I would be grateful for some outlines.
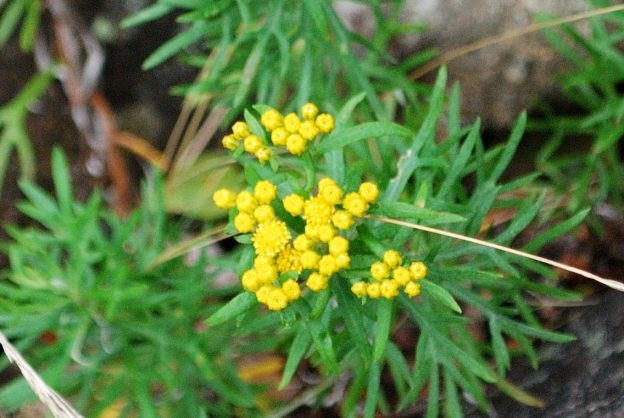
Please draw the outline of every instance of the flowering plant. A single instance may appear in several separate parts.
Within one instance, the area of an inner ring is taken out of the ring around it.
[[[441,123],[445,74],[442,69],[434,88],[427,116],[417,131],[390,122],[367,122],[348,127],[351,113],[363,96],[352,98],[335,117],[328,113],[319,116],[315,104],[303,104],[300,117],[293,112],[283,117],[277,110],[261,105],[245,112],[245,121],[236,122],[222,143],[244,168],[249,187],[239,191],[220,189],[213,194],[215,204],[229,213],[228,231],[244,246],[238,270],[243,291],[206,321],[212,327],[236,318],[243,329],[260,325],[249,316],[259,305],[280,313],[281,330],[276,331],[290,342],[281,387],[288,385],[306,355],[330,383],[341,376],[349,383],[342,411],[350,416],[361,408],[370,417],[379,408],[386,412],[393,404],[400,409],[414,404],[428,381],[428,415],[436,416],[443,382],[446,410],[460,414],[458,390],[467,391],[482,409],[487,409],[483,381],[493,383],[517,397],[527,395],[505,383],[504,376],[514,352],[524,352],[535,366],[538,359],[530,341],[534,338],[563,342],[571,337],[541,328],[525,299],[528,292],[570,299],[577,296],[529,277],[528,270],[553,278],[553,272],[536,263],[449,238],[412,230],[419,225],[442,225],[444,229],[470,235],[481,234],[500,244],[508,244],[538,216],[544,195],[520,202],[514,193],[532,179],[531,175],[506,184],[498,182],[520,139],[526,118],[521,116],[506,147],[484,153],[477,122],[466,130],[448,124],[449,139],[436,141],[436,125]],[[553,238],[575,226],[583,219],[584,212],[535,238],[523,248],[534,251]],[[489,226],[488,212],[512,206],[516,215],[498,227]],[[413,358],[395,337],[405,332],[417,341]],[[380,378],[383,365],[388,365],[395,388],[380,388]],[[478,324],[488,327],[489,345],[470,329]],[[458,106],[453,103],[446,120],[457,120]],[[471,306],[467,316],[462,307]],[[363,405],[358,401],[365,391]]]

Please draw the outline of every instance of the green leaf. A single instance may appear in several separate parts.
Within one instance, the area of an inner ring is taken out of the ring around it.
[[[444,197],[458,181],[471,155],[477,139],[479,138],[480,120],[477,120],[473,125],[457,156],[452,159],[452,164],[445,176],[445,179],[438,191],[437,197],[440,199]]]
[[[197,21],[187,30],[175,36],[163,44],[152,53],[145,61],[142,66],[142,70],[149,70],[155,67],[190,45],[194,43],[204,36],[209,29],[209,25],[203,21]]]
[[[533,252],[538,250],[557,237],[571,230],[580,224],[590,211],[590,207],[581,211],[573,216],[551,228],[534,237],[531,242],[522,248],[524,251]]]
[[[73,197],[71,180],[66,160],[62,151],[58,148],[54,148],[52,152],[52,173],[57,199],[62,212],[66,215],[70,214],[72,209]]]
[[[22,50],[27,52],[31,51],[40,23],[42,7],[39,1],[32,1],[28,7],[20,33],[19,43]]]
[[[413,135],[412,131],[400,125],[388,122],[368,122],[339,131],[335,133],[333,132],[326,138],[321,143],[317,148],[316,152],[322,154],[326,152],[343,148],[348,145],[362,140],[374,137],[385,137],[390,136],[405,137],[409,137]]]
[[[299,330],[292,342],[284,369],[282,378],[277,389],[282,390],[289,384],[301,361],[311,341],[309,334],[306,330]]]
[[[257,303],[256,296],[248,292],[242,292],[231,300],[224,306],[210,316],[205,322],[207,326],[215,326],[231,320],[250,311]]]
[[[461,307],[457,303],[449,292],[444,288],[440,286],[429,280],[424,279],[419,282],[421,285],[423,291],[430,297],[436,301],[456,312],[460,314],[462,313]]]
[[[337,280],[331,280],[331,285],[338,302],[338,311],[343,318],[348,331],[351,337],[350,340],[354,342],[365,367],[369,366],[371,354],[371,350],[362,313],[358,305],[358,301],[350,291],[349,286],[349,282],[340,276]]]
[[[127,28],[146,23],[150,21],[155,20],[167,14],[175,8],[171,6],[164,3],[157,3],[153,5],[148,7],[141,10],[135,14],[125,19],[121,23],[121,28]]]
[[[7,7],[3,12],[0,18],[0,46],[3,46],[8,40],[14,31],[23,13],[26,6],[26,0],[13,0]]]
[[[379,201],[370,211],[370,213],[389,217],[401,220],[409,220],[424,221],[430,225],[463,222],[467,219],[455,214],[444,212],[440,212],[430,209],[421,207],[406,203],[393,201]]]
[[[381,299],[378,305],[375,329],[375,334],[373,346],[373,362],[379,362],[383,358],[390,334],[390,332],[392,325],[392,310],[393,304],[391,300]]]
[[[503,151],[497,162],[495,167],[491,173],[488,181],[495,184],[507,167],[512,158],[523,135],[525,129],[527,118],[526,112],[522,112],[512,129],[509,139],[505,143]]]
[[[501,332],[500,326],[496,317],[492,317],[489,321],[489,330],[491,337],[491,343],[499,375],[504,376],[506,370],[510,369],[510,358],[509,353]]]
[[[460,418],[463,416],[461,411],[461,407],[458,394],[456,385],[454,381],[451,377],[446,368],[444,370],[445,401],[445,416],[449,418]]]
[[[373,418],[375,415],[375,411],[377,403],[379,398],[380,390],[381,363],[374,361],[370,366],[368,377],[369,377],[368,382],[366,394],[366,399],[364,411],[364,418]]]

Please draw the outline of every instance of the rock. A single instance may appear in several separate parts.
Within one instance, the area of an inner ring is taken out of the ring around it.
[[[510,126],[517,117],[518,113],[530,106],[537,97],[549,96],[558,92],[554,76],[568,68],[567,64],[549,45],[539,32],[479,50],[449,63],[449,81],[459,80],[463,95],[463,117],[468,122],[480,115],[485,127],[501,128]],[[391,51],[394,56],[402,58],[426,48],[435,48],[443,53],[484,38],[527,26],[535,21],[534,16],[542,11],[555,16],[566,16],[586,10],[585,0],[560,1],[556,0],[407,0],[401,14],[402,21],[427,25],[428,29],[423,33],[404,36],[396,41]],[[374,21],[368,6],[350,1],[336,1],[335,8],[349,28],[369,38],[375,31]]]

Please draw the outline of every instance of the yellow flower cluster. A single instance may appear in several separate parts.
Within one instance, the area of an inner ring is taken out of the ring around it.
[[[353,284],[351,289],[354,294],[359,297],[367,296],[371,298],[378,298],[382,297],[389,299],[396,297],[401,289],[410,297],[417,296],[420,292],[420,285],[418,281],[426,277],[427,273],[427,267],[423,262],[419,261],[411,262],[408,267],[403,265],[403,259],[398,251],[394,250],[386,250],[383,259],[372,264],[370,270],[371,275],[374,281],[370,282],[359,281]]]
[[[284,116],[275,109],[270,109],[262,113],[260,122],[270,135],[271,143],[275,146],[284,146],[291,154],[300,155],[305,151],[307,144],[313,141],[319,135],[331,132],[334,127],[334,117],[328,113],[319,114],[318,107],[310,102],[301,107],[301,119],[294,111]],[[261,138],[250,133],[249,127],[245,122],[239,121],[232,126],[232,133],[223,138],[222,143],[225,148],[233,150],[239,147],[242,141],[245,151],[254,155],[262,164],[271,158],[271,151]]]
[[[283,208],[293,216],[303,218],[305,222],[304,232],[293,238],[285,222],[277,217],[271,204],[276,200],[277,186],[265,180],[259,181],[252,192],[244,191],[237,194],[227,189],[218,190],[213,196],[216,206],[225,209],[237,208],[238,212],[234,219],[234,226],[240,233],[252,233],[252,241],[255,251],[254,267],[244,273],[241,279],[245,289],[256,294],[258,301],[265,304],[272,310],[280,310],[301,296],[301,289],[298,282],[291,278],[280,284],[278,279],[281,273],[292,272],[297,278],[305,270],[309,273],[305,284],[314,292],[327,288],[331,275],[350,266],[349,241],[339,233],[352,227],[355,218],[363,216],[379,194],[378,186],[369,182],[362,183],[357,192],[347,193],[332,179],[324,178],[319,182],[317,195],[306,198],[297,194],[288,195],[282,199]]]

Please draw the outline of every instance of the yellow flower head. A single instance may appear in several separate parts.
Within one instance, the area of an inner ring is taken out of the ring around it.
[[[227,135],[223,137],[222,141],[222,145],[227,149],[232,150],[236,149],[239,145],[239,140],[233,135]]]
[[[253,268],[244,272],[241,279],[242,284],[244,289],[251,292],[256,292],[260,288],[261,284],[257,277],[256,271]]]
[[[305,227],[305,234],[310,240],[314,242],[319,240],[319,225],[313,224],[309,224],[308,222]]]
[[[310,141],[314,139],[319,133],[319,129],[314,122],[310,120],[307,120],[300,124],[298,132],[305,140]]]
[[[283,199],[283,203],[285,210],[291,214],[291,215],[296,216],[300,215],[303,211],[304,207],[304,198],[301,196],[296,194],[292,194],[287,196]]]
[[[416,280],[420,280],[426,277],[428,270],[427,266],[421,261],[417,261],[412,263],[411,264],[409,268],[409,269],[413,279]]]
[[[223,188],[216,191],[213,195],[213,199],[216,206],[222,209],[228,209],[233,208],[236,204],[236,194],[232,191],[228,189]]]
[[[373,278],[377,280],[381,280],[385,279],[389,277],[390,271],[388,265],[383,262],[377,261],[371,265],[370,271]]]
[[[274,210],[273,209],[270,205],[265,204],[258,206],[254,211],[254,218],[255,218],[257,222],[262,223],[275,218]]]
[[[299,273],[302,271],[301,258],[301,252],[290,246],[287,246],[285,249],[278,253],[276,260],[276,266],[279,273],[292,272]]]
[[[260,255],[274,256],[285,248],[291,238],[291,235],[285,223],[279,220],[274,219],[259,224],[256,228],[255,232],[252,237],[252,241],[257,254]]]
[[[406,285],[410,282],[411,278],[410,272],[407,268],[400,266],[393,270],[392,275],[393,279],[401,286],[405,286]]]
[[[307,224],[312,225],[319,225],[330,224],[334,210],[333,206],[325,201],[322,197],[317,196],[309,199],[305,202],[303,218],[305,219]]]
[[[328,282],[328,277],[316,272],[311,273],[306,282],[307,287],[316,292],[327,288]]]
[[[348,193],[345,197],[342,204],[343,208],[353,215],[353,216],[360,217],[364,215],[368,209],[368,203],[361,197],[359,193]]]
[[[379,298],[381,295],[381,290],[380,283],[376,282],[372,282],[374,283],[368,283],[367,286],[367,293],[369,297],[375,299],[375,298]]]
[[[278,276],[277,267],[273,264],[267,264],[256,267],[256,276],[259,282],[263,284],[269,284],[276,280]]]
[[[286,294],[282,288],[273,288],[269,293],[267,297],[267,301],[266,303],[267,307],[271,310],[282,310],[287,306],[288,302],[288,298]]]
[[[301,107],[301,114],[305,119],[309,120],[313,120],[317,115],[319,110],[318,110],[317,106],[312,103],[307,103]]]
[[[420,284],[414,282],[410,282],[405,286],[404,291],[409,297],[414,297],[420,294],[421,289]]]
[[[349,267],[351,259],[350,258],[348,254],[349,253],[344,252],[334,256],[336,265],[339,270],[344,269]]]
[[[269,294],[274,287],[271,285],[262,285],[256,292],[256,299],[261,303],[265,304],[267,303]]]
[[[358,192],[365,201],[369,203],[374,203],[377,199],[380,193],[378,187],[373,183],[369,182],[365,182],[360,185]]]
[[[338,271],[335,258],[331,255],[323,255],[319,261],[318,268],[319,272],[324,275],[329,276]]]
[[[239,212],[234,219],[234,224],[236,229],[241,233],[248,233],[253,231],[255,225],[254,218],[250,214],[243,212]]]
[[[344,230],[349,229],[353,224],[353,219],[351,213],[343,210],[337,210],[332,217],[332,222],[337,229]]]
[[[263,143],[261,139],[255,135],[252,134],[245,137],[243,142],[245,151],[249,153],[254,154],[258,151],[263,147]]]
[[[367,288],[366,283],[362,281],[358,281],[352,285],[351,290],[357,297],[361,297],[367,294]]]
[[[271,133],[271,140],[274,145],[279,146],[285,146],[287,142],[287,139],[290,134],[282,127],[280,127],[276,129]]]
[[[260,163],[262,164],[269,160],[270,159],[272,154],[270,149],[266,147],[262,147],[258,150],[254,154]]]
[[[278,128],[282,126],[283,119],[282,115],[275,109],[270,109],[266,111],[261,115],[261,123],[265,128],[269,132],[271,132]]]
[[[332,225],[330,224],[324,224],[318,226],[318,236],[320,241],[325,243],[329,243],[334,237],[335,235],[335,231]]]
[[[301,290],[299,285],[294,279],[289,279],[282,284],[282,288],[287,297],[288,301],[292,301],[300,298],[301,294]]]
[[[293,134],[297,133],[301,122],[298,116],[294,113],[290,113],[284,117],[283,123],[284,127],[289,133]]]
[[[238,139],[242,139],[250,135],[249,127],[248,127],[247,123],[241,121],[237,121],[232,127],[232,130],[234,137]]]
[[[330,240],[328,244],[329,253],[336,257],[340,254],[348,252],[349,246],[349,241],[345,238],[341,236],[336,236]]]
[[[301,234],[294,239],[293,244],[294,248],[299,251],[302,252],[309,250],[312,244],[312,240],[305,234]]]
[[[268,265],[274,265],[274,262],[273,257],[265,255],[258,255],[254,260],[254,267],[257,269],[263,266]]]
[[[315,122],[320,131],[324,133],[328,133],[332,131],[334,127],[334,118],[329,114],[325,114],[325,113],[317,116]]]
[[[266,180],[262,180],[255,184],[254,191],[254,197],[262,204],[268,204],[275,199],[277,191],[277,187],[272,183]]]
[[[324,187],[319,187],[319,195],[323,197],[326,202],[332,205],[336,205],[340,203],[341,199],[342,199],[343,193],[342,189],[336,184],[331,184]]]
[[[398,294],[398,287],[397,283],[392,280],[385,280],[381,282],[380,289],[381,294],[384,298],[389,299],[396,297]]]
[[[248,191],[241,191],[236,198],[236,205],[237,209],[241,212],[248,213],[252,214],[257,206],[257,201],[255,197]]]
[[[389,267],[393,269],[400,265],[402,261],[402,258],[399,252],[395,250],[388,250],[384,252],[384,258],[383,256],[384,261]]]
[[[317,268],[320,258],[319,254],[313,250],[307,250],[302,253],[300,258],[301,264],[304,269],[313,269]]]
[[[301,135],[297,134],[292,134],[287,137],[286,142],[286,148],[291,154],[298,155],[302,154],[306,148],[306,141]]]

